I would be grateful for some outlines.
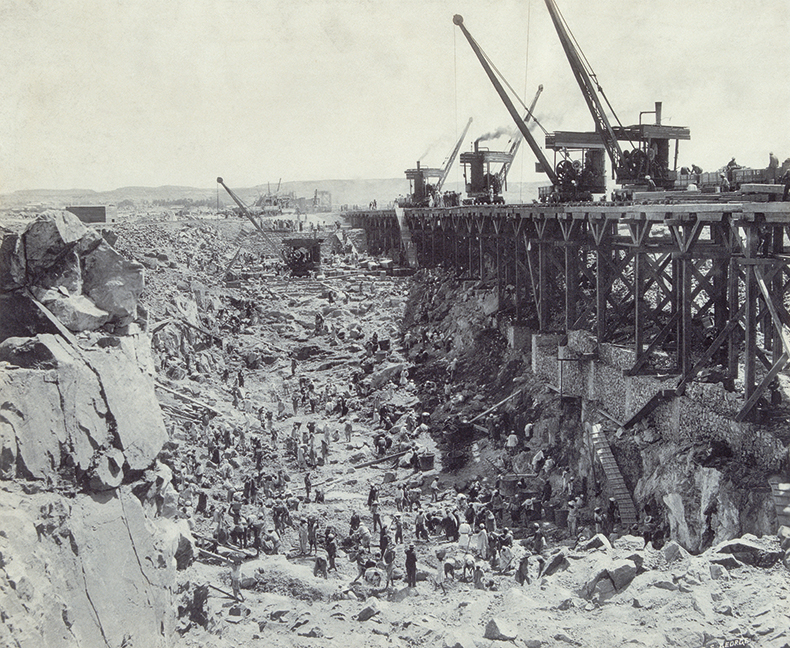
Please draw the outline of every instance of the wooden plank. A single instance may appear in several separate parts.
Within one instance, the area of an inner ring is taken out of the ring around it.
[[[155,386],[162,389],[165,391],[196,405],[202,408],[207,409],[221,416],[221,411],[201,401],[188,396],[164,385],[160,381],[155,381]]]

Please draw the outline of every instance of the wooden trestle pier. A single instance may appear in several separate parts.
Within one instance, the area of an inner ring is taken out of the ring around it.
[[[683,395],[685,385],[704,371],[712,372],[732,388],[735,378],[743,382],[743,403],[736,420],[744,420],[790,358],[790,342],[783,328],[790,325],[787,306],[790,271],[790,202],[697,202],[674,204],[538,204],[399,209],[402,232],[395,210],[351,212],[352,226],[365,228],[371,253],[400,252],[423,267],[443,266],[454,269],[458,276],[497,288],[500,312],[543,333],[589,330],[601,341],[631,345],[637,358],[627,374],[677,374],[676,395]],[[406,255],[401,241],[413,247]]]

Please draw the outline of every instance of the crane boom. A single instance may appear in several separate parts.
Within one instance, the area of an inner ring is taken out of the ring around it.
[[[582,62],[581,57],[568,31],[554,0],[544,0],[569,63],[593,118],[596,131],[601,138],[613,165],[614,172],[620,168],[623,155],[621,148],[598,95],[599,86],[593,80]]]
[[[463,17],[457,14],[453,18],[453,23],[460,28],[473,50],[522,135],[529,145],[552,184],[557,184],[557,177],[552,166],[534,138],[490,65],[482,50],[463,24]]]
[[[252,223],[265,240],[271,244],[273,244],[273,242],[253,216],[245,204],[241,200],[224,182],[222,177],[218,177],[217,182],[223,186],[227,192],[236,203],[250,222]]]
[[[441,191],[443,185],[449,174],[450,169],[459,151],[463,141],[474,118],[470,117],[444,168],[441,176],[436,185],[435,191],[437,192]]]
[[[510,161],[503,163],[502,167],[498,174],[500,185],[504,187],[509,169],[523,139],[520,130],[518,134],[515,138],[508,153],[512,156]],[[527,125],[531,119],[534,119],[533,112],[539,97],[543,90],[543,86],[541,83],[524,119]]]

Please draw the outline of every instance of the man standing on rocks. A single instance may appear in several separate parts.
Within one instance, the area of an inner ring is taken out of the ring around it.
[[[310,501],[310,496],[312,485],[311,474],[308,470],[304,477],[304,482],[306,494],[305,501],[306,503]]]
[[[394,544],[403,544],[403,529],[401,517],[401,513],[397,513],[394,517],[395,532],[394,537]]]
[[[231,582],[233,594],[237,601],[243,601],[244,599],[240,591],[240,583],[241,577],[240,570],[242,562],[240,558],[236,557],[233,560],[230,573],[231,577]]]
[[[417,559],[415,549],[413,544],[410,544],[405,553],[405,566],[407,577],[407,581],[408,587],[416,587],[416,569]]]
[[[326,542],[326,550],[327,550],[329,566],[328,569],[338,571],[335,564],[335,560],[337,553],[337,545],[334,534],[330,533],[327,537]]]

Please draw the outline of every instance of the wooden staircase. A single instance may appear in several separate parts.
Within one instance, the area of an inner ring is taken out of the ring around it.
[[[775,481],[771,481],[770,484],[777,517],[777,528],[780,526],[790,526],[790,483]]]
[[[622,525],[626,531],[634,524],[638,522],[638,518],[631,494],[626,485],[604,433],[601,425],[593,425],[591,436],[594,451],[604,470],[610,491],[618,503]]]
[[[411,233],[407,223],[406,222],[403,208],[395,206],[395,212],[398,222],[400,231],[402,248],[404,249],[408,265],[411,268],[417,268],[418,265],[415,246],[411,238]]]

